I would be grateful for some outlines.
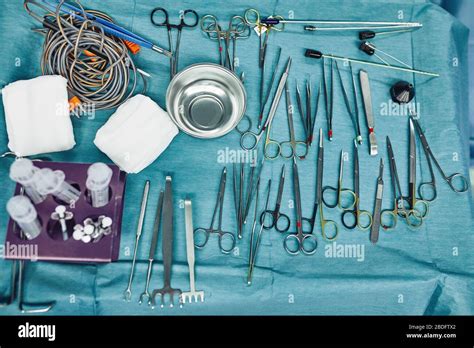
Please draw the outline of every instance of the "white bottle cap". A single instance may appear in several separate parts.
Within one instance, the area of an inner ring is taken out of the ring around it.
[[[65,173],[59,170],[54,171],[48,168],[42,168],[35,172],[33,179],[34,184],[38,192],[45,195],[57,192],[65,179]]]
[[[93,164],[89,167],[87,172],[88,176],[86,182],[86,186],[89,190],[93,191],[105,189],[109,184],[111,180],[113,173],[112,169],[104,163],[98,162]]]
[[[14,161],[10,167],[9,175],[12,180],[24,186],[28,186],[32,183],[33,177],[38,168],[34,166],[32,161],[26,158],[21,158]]]
[[[35,208],[29,199],[25,196],[14,196],[8,201],[6,207],[7,211],[13,220],[19,223],[30,223],[34,221],[37,217],[37,212]]]

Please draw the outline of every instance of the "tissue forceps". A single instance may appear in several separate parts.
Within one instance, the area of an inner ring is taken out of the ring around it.
[[[234,234],[230,232],[226,232],[222,230],[222,219],[223,213],[224,199],[226,180],[227,169],[224,166],[221,176],[218,193],[214,210],[209,228],[204,228],[200,227],[195,229],[194,232],[195,248],[202,249],[207,243],[211,234],[218,234],[218,242],[219,248],[223,254],[228,254],[234,249],[236,242]],[[230,241],[230,248],[226,248],[225,245]],[[213,228],[216,221],[217,216],[217,228]],[[204,240],[203,238],[198,236],[204,236]],[[203,240],[200,243],[199,240]]]
[[[357,198],[356,194],[352,190],[342,187],[343,180],[344,162],[344,153],[341,149],[340,157],[339,174],[337,188],[332,186],[327,186],[323,188],[322,193],[322,198],[323,202],[327,207],[332,208],[338,207],[344,210],[349,210],[353,208],[357,202]],[[336,193],[336,199],[333,204],[327,199],[325,197],[329,191]],[[343,195],[346,194],[350,196],[350,200],[348,204],[344,205],[343,202]]]
[[[256,199],[254,217],[250,241],[249,265],[247,276],[247,284],[251,286],[253,272],[257,255],[257,253],[260,243],[264,227],[263,223],[261,223],[260,228],[256,237],[255,236],[255,232],[257,223],[258,209],[258,201],[260,186],[260,177],[257,183]],[[268,182],[266,202],[265,201],[264,211],[268,210],[268,206],[271,190],[271,185],[272,181],[271,178]],[[254,239],[256,240],[254,244]]]
[[[290,226],[290,220],[289,216],[285,214],[280,212],[283,193],[285,181],[285,164],[282,167],[278,189],[276,202],[274,210],[270,210],[266,208],[262,213],[260,218],[260,222],[264,229],[268,230],[274,228],[280,233],[284,233],[288,231]],[[271,222],[265,224],[267,220]]]
[[[296,213],[296,234],[290,234],[285,237],[284,242],[284,250],[291,255],[298,255],[300,252],[306,255],[311,255],[315,253],[318,245],[316,237],[312,233],[304,234],[302,224],[303,223],[300,187],[298,170],[296,158],[293,156],[293,182],[295,199]]]
[[[366,230],[370,228],[372,224],[372,217],[371,213],[365,210],[359,210],[360,196],[359,168],[359,160],[358,149],[356,140],[354,140],[354,191],[355,203],[352,209],[345,210],[342,214],[341,221],[344,227],[348,229],[353,229],[357,227],[362,230]],[[354,218],[354,222],[351,224],[346,221],[346,217],[350,215]],[[368,223],[366,224],[361,223],[361,217],[366,216],[368,219]]]
[[[249,130],[241,135],[240,142],[242,149],[250,151],[255,149],[263,136],[266,132],[266,138],[264,148],[264,157],[267,159],[276,159],[279,155],[281,151],[280,148],[280,144],[270,138],[271,125],[276,114],[277,109],[283,93],[286,82],[288,78],[289,72],[291,66],[292,58],[289,56],[285,70],[281,77],[274,97],[271,106],[268,116],[262,128],[256,133]],[[277,150],[272,155],[269,150],[270,146],[275,146]],[[246,139],[251,139],[250,144],[246,143]]]
[[[192,28],[197,26],[199,19],[199,17],[195,10],[190,9],[184,10],[181,16],[179,24],[171,24],[169,20],[169,15],[166,9],[160,7],[156,7],[151,13],[150,18],[153,25],[159,27],[166,27],[168,36],[169,50],[172,54],[170,58],[170,72],[171,78],[177,73],[177,69],[179,56],[180,43],[183,28]],[[173,50],[172,29],[177,29],[177,35],[175,47]],[[162,13],[164,17],[163,21],[160,22],[155,20],[155,15],[158,13]]]
[[[468,179],[460,173],[455,173],[447,176],[436,159],[418,122],[417,119],[411,116],[416,131],[422,144],[422,148],[424,152],[428,165],[431,177],[431,181],[421,183],[418,189],[418,193],[423,200],[429,202],[434,201],[437,197],[436,180],[434,175],[433,164],[436,166],[442,177],[453,191],[458,193],[462,193],[467,191],[469,187]],[[453,184],[455,178],[459,178],[461,185],[460,189]],[[431,196],[426,192],[431,187]]]
[[[290,137],[290,141],[285,141],[280,143],[280,153],[283,158],[288,159],[295,157],[301,160],[305,159],[308,153],[309,149],[309,142],[308,138],[304,141],[296,141],[294,125],[293,118],[294,113],[294,109],[291,100],[291,95],[288,86],[288,81],[285,85],[285,92],[287,111],[288,122]]]
[[[322,193],[323,189],[323,177],[324,157],[324,153],[323,134],[322,129],[320,129],[319,136],[319,149],[317,163],[316,195],[315,199],[315,203],[313,209],[312,218],[302,218],[303,223],[310,227],[305,233],[311,233],[313,232],[318,210],[319,210],[320,214],[321,228],[321,232],[324,239],[328,241],[332,241],[336,239],[338,235],[338,226],[336,222],[332,220],[328,220],[324,218],[323,207]],[[331,227],[333,228],[333,233],[329,234],[326,230]]]

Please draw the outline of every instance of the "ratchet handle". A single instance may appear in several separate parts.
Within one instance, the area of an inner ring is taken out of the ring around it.
[[[320,51],[319,51],[312,49],[306,49],[305,53],[305,57],[313,58],[317,59],[321,59],[323,57],[323,53]]]

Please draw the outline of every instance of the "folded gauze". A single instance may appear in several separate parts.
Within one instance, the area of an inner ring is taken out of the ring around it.
[[[179,131],[166,112],[162,109],[152,100],[148,97],[143,95],[136,95],[120,106],[114,114],[109,119],[104,126],[99,129],[94,140],[95,145],[123,170],[129,173],[137,173],[152,163],[168,146]]]
[[[20,80],[7,85],[2,91],[2,95],[5,112],[6,125],[9,141],[8,148],[18,156],[27,156],[68,150],[74,147],[75,143],[72,124],[70,117],[68,100],[67,81],[63,76],[42,76],[29,80]]]

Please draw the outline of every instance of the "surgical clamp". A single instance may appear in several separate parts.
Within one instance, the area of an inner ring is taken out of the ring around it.
[[[162,214],[163,214],[162,244],[163,264],[164,269],[163,286],[161,289],[155,289],[152,293],[152,308],[155,308],[156,296],[160,294],[161,302],[161,308],[164,308],[165,299],[165,295],[169,295],[170,299],[170,307],[173,307],[174,303],[174,297],[176,294],[179,298],[180,307],[182,307],[181,295],[182,291],[179,289],[175,289],[171,287],[171,273],[173,254],[173,205],[172,182],[172,178],[169,176],[166,177],[165,189],[164,193]]]
[[[158,240],[159,231],[160,227],[163,204],[164,191],[160,191],[157,209],[154,223],[152,240],[150,246],[149,256],[148,261],[148,266],[146,279],[146,283],[144,292],[140,295],[139,304],[143,302],[147,301],[149,306],[151,306],[150,296],[149,292],[149,288],[152,272],[153,265],[156,252],[156,248]]]
[[[195,229],[194,232],[195,248],[202,249],[207,243],[211,234],[218,234],[218,245],[222,253],[229,254],[234,249],[236,241],[233,233],[222,231],[222,221],[224,202],[227,169],[225,167],[222,171],[216,202],[209,229],[201,227]],[[217,217],[217,228],[214,227],[216,220]],[[227,243],[231,246],[226,247]]]
[[[136,234],[134,250],[131,269],[127,288],[124,292],[124,301],[130,302],[132,294],[132,285],[135,269],[138,247],[143,228],[144,221],[147,204],[149,191],[150,187],[150,182],[148,179],[145,184],[143,193],[142,197],[140,213],[138,223]]]

